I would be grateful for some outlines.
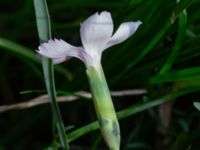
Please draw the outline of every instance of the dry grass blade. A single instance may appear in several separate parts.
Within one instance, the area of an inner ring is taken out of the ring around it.
[[[32,107],[33,107],[44,104],[49,103],[48,97],[49,96],[45,94],[29,100],[26,102],[19,103],[10,105],[6,105],[0,106],[0,113],[6,112],[12,110],[26,109]],[[83,91],[78,91],[80,92],[76,92],[75,95],[65,96],[60,96],[57,98],[58,102],[70,102],[79,99],[81,97],[88,99],[92,98],[91,97],[91,93]],[[111,95],[114,96],[118,97],[127,96],[140,95],[145,94],[148,92],[144,89],[128,89],[130,90],[116,91],[111,92]]]

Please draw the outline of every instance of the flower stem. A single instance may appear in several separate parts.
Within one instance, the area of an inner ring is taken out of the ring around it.
[[[102,67],[100,65],[97,67],[88,67],[86,71],[89,80],[91,91],[92,91],[93,99],[94,104],[96,113],[98,118],[100,129],[104,139],[108,146],[110,150],[119,150],[120,144],[120,132],[119,125],[114,107],[110,94],[107,84]]]

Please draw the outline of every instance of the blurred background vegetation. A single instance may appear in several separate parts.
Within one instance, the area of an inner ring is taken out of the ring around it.
[[[141,20],[143,23],[134,36],[122,44],[115,46],[104,52],[102,62],[109,86],[112,91],[121,91],[129,89],[142,89],[148,91],[145,94],[114,97],[114,103],[119,115],[122,135],[122,143],[121,149],[127,150],[131,149],[142,150],[200,150],[200,112],[193,105],[193,101],[199,101],[200,81],[200,69],[199,65],[200,45],[200,0],[182,0],[178,1],[172,0],[74,0],[47,0],[52,26],[53,37],[61,38],[74,45],[80,45],[79,28],[81,23],[89,16],[98,11],[106,10],[111,12],[114,21],[115,29],[124,21],[132,21]],[[2,0],[0,3],[0,62],[0,106],[9,105],[28,101],[36,97],[46,93],[40,60],[36,55],[35,51],[39,44],[36,25],[34,9],[32,0]],[[4,111],[0,113],[0,150],[26,150],[51,149],[50,146],[56,136],[52,130],[51,110],[49,104],[45,104],[25,109]],[[79,128],[96,120],[92,103],[90,100],[81,97],[77,101],[60,103],[60,107],[65,124],[68,129],[68,133],[72,133],[70,137],[72,142],[70,144],[72,149],[83,150],[102,150],[106,148],[98,130],[92,126],[85,127],[78,131]],[[55,67],[55,78],[58,95],[73,96],[75,91],[89,91],[84,65],[76,59],[72,59]]]

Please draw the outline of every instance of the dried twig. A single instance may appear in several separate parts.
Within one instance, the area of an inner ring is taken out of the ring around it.
[[[42,95],[35,98],[29,100],[25,102],[10,105],[6,105],[0,106],[0,113],[12,110],[25,109],[36,106],[44,104],[49,103],[48,96],[49,95]],[[79,99],[81,97],[88,99],[92,98],[91,97],[91,94],[88,92],[82,91],[78,91],[80,92],[76,92],[74,95],[66,96],[58,96],[57,100],[59,101],[57,102],[70,102]],[[125,96],[140,95],[145,94],[148,92],[144,89],[134,89],[132,90],[115,91],[111,92],[112,97],[113,96],[120,97]]]

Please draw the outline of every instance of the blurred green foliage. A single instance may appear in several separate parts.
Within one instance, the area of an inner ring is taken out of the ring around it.
[[[177,2],[173,0],[112,0],[108,1],[104,0],[47,0],[52,24],[52,35],[57,38],[61,38],[74,45],[80,45],[79,28],[82,21],[95,12],[105,10],[110,11],[112,15],[116,29],[121,22],[133,20],[141,20],[143,23],[135,35],[122,44],[113,47],[104,52],[102,62],[109,86],[111,90],[118,90],[144,88],[149,92],[145,95],[137,96],[114,97],[114,102],[120,121],[122,136],[122,149],[129,150],[133,149],[140,150],[147,149],[196,150],[200,149],[200,112],[194,108],[193,102],[199,102],[200,80],[200,70],[199,66],[200,48],[200,0],[181,0]],[[1,98],[0,105],[5,105],[17,103],[30,100],[30,99],[45,93],[45,89],[40,60],[36,55],[35,50],[38,46],[39,40],[37,36],[37,31],[33,4],[33,0],[0,1],[0,61],[0,94]],[[22,110],[14,110],[0,114],[0,150],[36,150],[55,146],[55,140],[56,135],[52,135],[52,126],[51,113],[49,104],[43,105]],[[66,126],[74,126],[68,131],[72,149],[97,149],[102,150],[106,148],[100,137],[97,124],[93,123],[96,119],[93,107],[92,102],[81,98],[78,101],[62,103],[60,105],[63,119]],[[84,65],[76,59],[72,59],[62,64],[56,65],[55,76],[56,86],[58,91],[65,91],[63,95],[70,95],[77,91],[84,90],[88,91],[89,87],[84,71],[85,71]],[[166,102],[171,105],[165,107],[164,112],[169,110],[171,117],[164,115],[164,118],[159,114],[163,107],[158,106]],[[163,119],[169,121],[168,127],[163,128]],[[20,94],[20,91],[32,90],[32,93],[26,94]]]

